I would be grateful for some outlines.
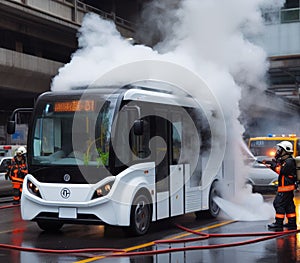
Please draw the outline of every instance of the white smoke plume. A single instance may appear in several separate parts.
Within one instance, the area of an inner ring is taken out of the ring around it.
[[[157,59],[177,63],[191,70],[201,76],[214,93],[224,112],[230,136],[236,139],[237,144],[234,148],[236,152],[232,154],[232,161],[238,162],[239,177],[244,171],[241,158],[237,158],[240,154],[239,145],[244,129],[238,120],[240,115],[239,104],[242,90],[251,87],[265,89],[265,75],[268,68],[267,56],[264,50],[249,40],[264,30],[263,20],[261,14],[261,7],[281,6],[283,1],[265,0],[246,0],[242,1],[230,0],[184,0],[180,1],[166,0],[154,0],[145,9],[142,22],[137,37],[145,43],[155,42],[155,46],[151,48],[144,45],[133,45],[119,34],[113,23],[102,19],[94,14],[86,14],[79,32],[78,44],[79,48],[72,56],[71,61],[59,70],[59,74],[53,79],[52,86],[53,91],[88,85],[105,73],[117,66],[136,61],[150,59]],[[270,217],[269,213],[266,217]]]

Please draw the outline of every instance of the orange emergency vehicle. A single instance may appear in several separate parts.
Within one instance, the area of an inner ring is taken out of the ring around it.
[[[268,136],[264,137],[254,137],[249,139],[248,147],[254,156],[267,156],[272,158],[274,157],[276,152],[276,148],[275,146],[279,143],[283,141],[288,141],[292,143],[293,147],[293,155],[294,157],[299,156],[300,152],[300,137],[299,137],[295,134],[284,135],[279,135],[269,134]]]

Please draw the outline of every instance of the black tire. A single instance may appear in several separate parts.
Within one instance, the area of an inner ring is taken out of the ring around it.
[[[43,230],[47,232],[57,232],[62,228],[63,224],[64,223],[59,222],[45,221],[37,221],[38,226]]]
[[[217,181],[215,181],[212,185],[209,196],[209,212],[211,216],[212,217],[214,218],[218,216],[220,212],[220,207],[215,203],[214,198],[214,197],[218,196],[219,197],[221,196],[219,186]]]
[[[210,190],[209,197],[209,209],[205,211],[196,211],[195,214],[197,219],[206,218],[215,218],[219,215],[220,211],[220,207],[215,203],[214,198],[214,197],[218,196],[221,197],[220,190],[218,184],[219,184],[218,181],[215,181],[212,185]]]
[[[147,233],[150,227],[151,219],[152,215],[150,203],[150,199],[146,194],[142,193],[138,193],[135,197],[133,203],[131,207],[130,222],[130,226],[124,229],[127,235],[134,236],[139,236],[143,235]]]

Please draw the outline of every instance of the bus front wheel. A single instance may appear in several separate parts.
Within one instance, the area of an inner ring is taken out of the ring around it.
[[[43,221],[37,221],[38,226],[43,230],[47,232],[56,232],[60,230],[62,228],[63,224],[64,223],[59,222]]]
[[[146,234],[150,226],[151,220],[151,213],[150,198],[144,193],[140,193],[135,196],[133,203],[131,207],[130,224],[129,228],[125,228],[125,230],[128,235],[135,236],[140,236]]]

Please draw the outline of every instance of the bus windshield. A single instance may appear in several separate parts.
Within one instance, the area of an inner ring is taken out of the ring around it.
[[[111,132],[112,120],[116,103],[115,99],[110,99],[101,101],[92,99],[84,99],[77,100],[73,100],[42,102],[38,109],[34,122],[33,132],[32,161],[32,165],[66,165],[107,166],[109,158],[109,145]]]

